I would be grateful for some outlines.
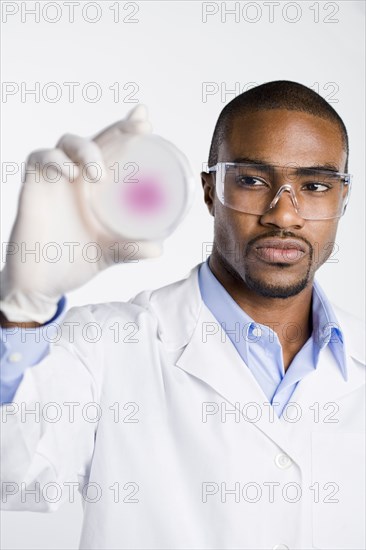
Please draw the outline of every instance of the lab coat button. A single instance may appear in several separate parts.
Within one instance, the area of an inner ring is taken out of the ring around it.
[[[289,468],[292,464],[292,462],[291,458],[287,455],[283,453],[281,453],[275,456],[275,463],[277,467],[281,469],[285,469]],[[281,548],[280,546],[277,548]],[[286,548],[288,547],[284,547],[282,548]]]
[[[273,550],[289,550],[289,547],[287,545],[283,544],[278,544],[273,547]]]
[[[9,362],[14,363],[18,363],[22,358],[22,354],[18,352],[13,352],[15,353],[10,354],[8,358]]]

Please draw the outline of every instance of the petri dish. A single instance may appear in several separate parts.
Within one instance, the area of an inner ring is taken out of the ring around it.
[[[186,215],[193,201],[195,184],[191,168],[185,155],[172,143],[155,134],[139,135],[130,135],[121,133],[121,135],[97,144],[101,147],[107,173],[102,178],[87,185],[87,199],[94,215],[108,233],[123,239],[152,240],[164,239],[172,233]]]

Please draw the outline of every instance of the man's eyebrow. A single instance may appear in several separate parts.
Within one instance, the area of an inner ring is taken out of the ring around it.
[[[318,164],[307,167],[301,167],[303,168],[314,169],[327,171],[331,171],[338,172],[340,171],[338,166],[334,164],[330,163],[326,163],[322,165]]]
[[[272,162],[266,159],[255,157],[239,157],[230,162],[240,163],[255,164],[259,164],[270,167],[275,166]],[[325,163],[323,164],[316,164],[309,166],[299,166],[298,169],[299,171],[312,169],[336,172],[339,172],[339,167],[332,163]],[[295,165],[294,168],[298,168]]]
[[[236,158],[231,162],[240,163],[258,164],[262,164],[267,166],[271,166],[272,164],[271,162],[266,160],[266,159],[255,157],[238,157],[240,158]]]

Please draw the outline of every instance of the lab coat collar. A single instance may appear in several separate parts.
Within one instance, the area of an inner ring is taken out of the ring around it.
[[[217,322],[213,315],[208,314],[208,309],[203,302],[199,286],[198,274],[201,262],[191,269],[185,278],[153,291],[149,298],[149,308],[153,309],[159,321],[158,330],[159,337],[169,350],[177,350],[188,344],[200,319],[201,314],[209,317],[212,322]],[[363,339],[363,328],[359,320],[353,317],[348,313],[333,305],[334,311],[344,338],[347,358],[351,357],[357,361],[365,364],[365,353]]]
[[[290,437],[290,431],[276,414],[269,414],[266,408],[270,406],[263,391],[248,368],[244,366],[243,361],[227,335],[203,301],[200,292],[198,278],[199,263],[190,272],[186,278],[152,292],[149,301],[149,306],[157,316],[159,337],[168,353],[172,351],[174,367],[181,369],[206,383],[214,389],[218,395],[215,402],[220,401],[220,396],[242,412],[243,405],[254,403],[252,407],[247,409],[249,422],[264,433],[283,449],[300,465],[302,460],[299,444],[295,437]],[[364,369],[355,368],[354,360],[365,363],[360,353],[362,349],[358,341],[363,335],[358,329],[358,337],[353,331],[356,327],[347,322],[347,318],[338,309],[336,313],[344,333],[347,352],[347,363],[350,374],[348,381],[344,379],[328,349],[321,359],[316,379],[309,375],[303,388],[298,387],[296,394],[296,402],[308,405],[308,401],[314,398],[314,384],[321,382],[317,392],[326,391],[322,398],[337,399],[353,391],[364,383]],[[256,416],[257,405],[262,411],[260,418]]]

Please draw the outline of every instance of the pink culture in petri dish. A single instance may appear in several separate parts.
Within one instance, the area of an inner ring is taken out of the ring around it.
[[[140,178],[139,181],[125,184],[121,187],[121,199],[124,205],[125,205],[132,211],[139,214],[153,214],[160,210],[165,205],[165,199],[161,187],[155,178],[149,177],[144,178]]]

